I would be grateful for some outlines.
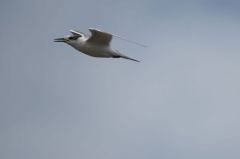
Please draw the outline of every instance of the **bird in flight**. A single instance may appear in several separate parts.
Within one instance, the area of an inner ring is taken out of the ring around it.
[[[147,46],[128,40],[116,35],[101,31],[97,29],[89,28],[90,33],[91,31],[91,36],[89,36],[81,32],[73,30],[70,30],[70,31],[72,35],[69,35],[63,38],[57,38],[53,40],[56,42],[63,42],[68,44],[77,50],[87,55],[95,57],[112,58],[122,58],[138,62],[140,62],[137,60],[129,57],[125,55],[114,49],[112,49],[110,44],[113,36],[120,38],[129,42],[131,42],[141,46],[146,47]]]

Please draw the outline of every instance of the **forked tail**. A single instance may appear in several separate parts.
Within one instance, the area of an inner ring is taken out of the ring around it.
[[[118,53],[112,57],[115,58],[122,58],[130,60],[137,62],[141,62],[137,60],[129,57],[117,51]]]
[[[124,55],[122,55],[119,57],[130,60],[137,62],[141,62],[137,60],[126,56]]]

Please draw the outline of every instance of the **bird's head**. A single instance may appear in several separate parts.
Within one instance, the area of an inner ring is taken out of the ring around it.
[[[63,38],[58,38],[54,39],[54,42],[59,42],[72,43],[76,42],[78,40],[79,36],[72,35],[68,35],[70,36],[67,36]]]
[[[69,35],[63,38],[58,38],[54,39],[54,42],[63,42],[69,44],[73,44],[77,42],[79,38],[83,37],[84,35],[82,33],[72,30],[69,31],[73,34],[71,35]]]

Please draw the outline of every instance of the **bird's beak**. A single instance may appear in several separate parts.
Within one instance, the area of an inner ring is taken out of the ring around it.
[[[64,38],[58,38],[54,39],[54,42],[66,42],[66,39]]]

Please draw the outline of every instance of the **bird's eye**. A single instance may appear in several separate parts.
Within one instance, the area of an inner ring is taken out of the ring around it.
[[[73,36],[69,37],[69,40],[77,40],[78,38],[78,36]]]

